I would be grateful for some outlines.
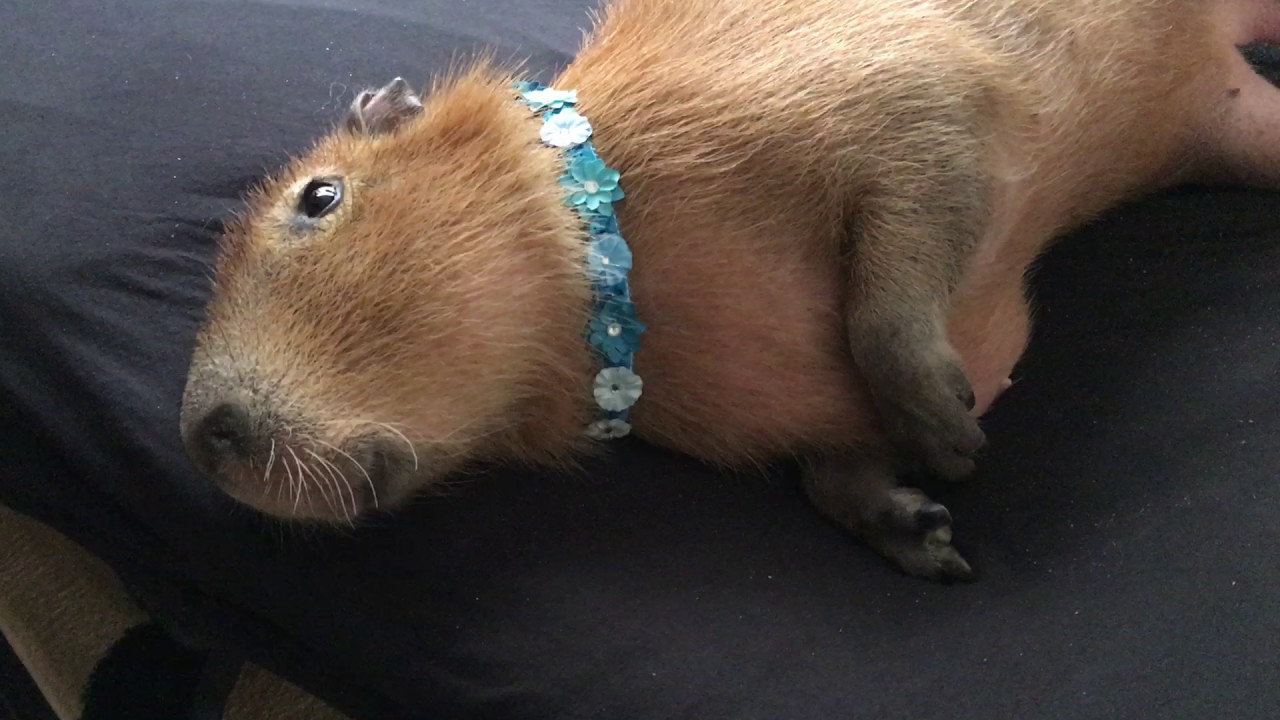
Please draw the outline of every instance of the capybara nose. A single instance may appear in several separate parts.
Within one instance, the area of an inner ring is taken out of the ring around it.
[[[252,428],[250,415],[244,404],[236,401],[218,403],[195,423],[187,440],[188,449],[200,469],[213,474],[223,463],[248,460],[252,445]]]

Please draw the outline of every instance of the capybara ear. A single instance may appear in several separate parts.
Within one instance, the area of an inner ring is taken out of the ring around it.
[[[393,131],[403,122],[421,113],[423,108],[420,98],[403,78],[397,77],[380,89],[362,91],[350,105],[344,123],[348,131],[361,134],[374,135]]]

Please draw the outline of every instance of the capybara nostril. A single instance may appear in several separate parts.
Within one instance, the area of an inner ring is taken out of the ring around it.
[[[250,415],[244,404],[234,401],[218,403],[196,423],[188,443],[190,451],[202,470],[213,473],[223,462],[248,460],[252,445],[252,427]]]

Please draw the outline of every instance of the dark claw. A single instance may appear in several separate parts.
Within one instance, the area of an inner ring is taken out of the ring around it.
[[[971,388],[967,388],[962,395],[958,396],[968,411],[972,411],[976,406],[976,396],[974,392]]]
[[[929,503],[920,507],[915,514],[915,520],[916,530],[921,533],[926,533],[951,525],[952,519],[946,507],[937,503]]]

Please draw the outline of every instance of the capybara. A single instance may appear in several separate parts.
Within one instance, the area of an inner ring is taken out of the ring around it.
[[[396,505],[476,461],[561,467],[627,433],[724,468],[796,460],[815,507],[909,574],[945,581],[971,578],[971,568],[951,546],[951,514],[896,478],[917,469],[948,480],[967,477],[985,440],[977,420],[1004,388],[1029,338],[1028,268],[1052,241],[1120,203],[1187,181],[1280,187],[1280,93],[1252,70],[1238,47],[1280,38],[1280,2],[1262,0],[616,0],[604,10],[575,60],[545,87],[485,58],[460,66],[420,94],[401,78],[361,93],[329,133],[254,191],[223,237],[205,324],[198,335],[181,413],[181,433],[193,459],[234,498],[274,517],[342,523]]]

